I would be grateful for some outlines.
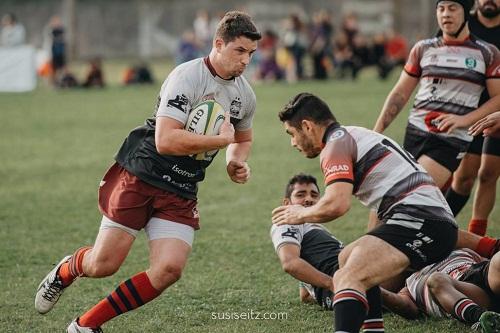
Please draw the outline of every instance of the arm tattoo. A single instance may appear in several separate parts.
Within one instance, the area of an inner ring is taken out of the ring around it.
[[[382,124],[385,129],[393,121],[403,108],[406,102],[405,96],[398,92],[394,92],[396,93],[391,94],[385,104],[384,109],[382,115]]]

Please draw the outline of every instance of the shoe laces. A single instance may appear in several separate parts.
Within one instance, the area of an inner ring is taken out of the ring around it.
[[[52,283],[46,282],[46,291],[43,293],[42,297],[51,302],[57,297],[60,295],[62,289],[64,289],[62,282],[57,276]]]
[[[479,331],[480,327],[480,322],[475,322],[477,323],[474,323],[471,327],[472,330]]]

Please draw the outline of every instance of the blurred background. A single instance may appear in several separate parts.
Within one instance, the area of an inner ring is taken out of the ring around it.
[[[33,89],[36,85],[35,70],[39,78],[56,87],[103,87],[107,82],[126,84],[154,81],[155,73],[151,66],[160,59],[177,64],[208,53],[216,23],[227,10],[238,9],[248,12],[265,35],[246,78],[253,80],[285,80],[289,82],[305,79],[349,78],[356,79],[359,72],[366,67],[375,67],[381,79],[388,76],[393,67],[403,63],[410,47],[416,40],[432,35],[436,30],[434,2],[426,0],[382,0],[278,1],[255,0],[245,3],[233,0],[222,1],[144,0],[101,1],[93,0],[3,0],[0,4],[2,19],[2,36],[0,54],[0,91],[23,91]],[[102,65],[110,60],[121,65],[120,69],[105,77]],[[20,72],[24,82],[20,82]]]

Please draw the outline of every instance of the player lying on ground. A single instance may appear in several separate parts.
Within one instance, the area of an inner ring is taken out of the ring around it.
[[[496,253],[490,260],[483,258],[473,251],[468,249],[456,249],[447,258],[440,262],[426,267],[410,276],[406,281],[406,285],[398,294],[382,289],[383,304],[392,311],[408,319],[415,319],[422,314],[437,317],[453,317],[474,327],[481,327],[483,332],[500,332],[500,314],[496,313],[500,310],[500,253]]]
[[[338,268],[338,257],[343,245],[326,229],[318,224],[306,223],[302,225],[272,225],[271,230],[271,238],[284,271],[301,281],[300,298],[303,302],[316,302],[325,309],[332,310],[332,277]],[[320,192],[315,178],[311,175],[299,174],[289,180],[285,192],[284,205],[301,205],[305,207],[309,207],[317,203],[320,198]],[[483,240],[487,238],[464,232],[460,234],[467,235],[463,242],[475,247]],[[365,319],[363,326],[364,332],[380,332],[380,327],[369,319]],[[486,250],[486,254],[498,251],[500,242],[495,239],[495,246]],[[463,250],[474,253],[475,258],[480,258],[481,261],[486,260],[470,250]],[[483,319],[484,325],[488,325],[491,319]],[[481,279],[474,279],[471,283],[479,283]],[[492,318],[488,314],[486,317]]]

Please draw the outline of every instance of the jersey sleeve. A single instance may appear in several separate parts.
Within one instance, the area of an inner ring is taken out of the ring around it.
[[[250,87],[250,89],[251,93],[249,97],[248,107],[241,121],[238,122],[235,127],[235,130],[242,131],[244,131],[252,128],[253,118],[255,113],[256,107],[256,97]]]
[[[353,138],[343,129],[338,129],[329,138],[321,154],[321,168],[323,172],[325,185],[329,185],[333,183],[341,181],[350,183],[354,183],[354,169],[353,169],[357,154],[357,147]]]
[[[491,58],[491,60],[486,69],[486,78],[489,79],[496,79],[500,78],[500,52],[496,47],[492,46],[491,48],[493,55]]]
[[[275,250],[278,251],[280,247],[286,244],[294,244],[300,247],[303,237],[303,227],[300,225],[282,225],[278,226],[274,225],[271,228],[271,237]]]
[[[422,55],[422,44],[417,42],[411,50],[406,63],[404,67],[404,71],[411,76],[416,77],[420,77],[421,75],[422,70],[420,64],[421,59]]]
[[[160,98],[156,115],[158,117],[164,117],[164,116],[172,118],[184,124],[185,124],[188,118],[188,115],[192,107],[192,102],[194,98],[193,93],[195,91],[194,83],[190,80],[186,74],[185,69],[177,69],[170,74],[163,85],[160,92]]]

